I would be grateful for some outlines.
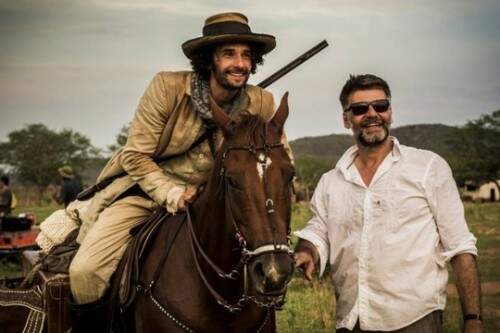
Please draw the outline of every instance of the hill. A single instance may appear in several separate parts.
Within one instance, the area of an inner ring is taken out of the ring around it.
[[[413,125],[403,126],[391,129],[391,135],[396,137],[402,144],[419,148],[433,151],[443,156],[450,156],[453,150],[448,139],[452,133],[456,130],[456,127],[438,124],[421,124],[419,125]],[[345,151],[347,149],[355,143],[352,135],[342,134],[333,134],[331,135],[300,138],[289,142],[296,157],[303,157],[307,156],[321,158],[325,158],[331,161],[337,161]]]

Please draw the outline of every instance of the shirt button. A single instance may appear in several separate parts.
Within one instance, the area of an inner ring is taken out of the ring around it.
[[[202,153],[201,152],[198,156],[199,160],[200,159],[204,158],[204,154]]]

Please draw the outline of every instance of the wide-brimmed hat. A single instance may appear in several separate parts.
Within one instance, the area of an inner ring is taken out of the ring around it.
[[[58,170],[58,172],[62,177],[67,178],[74,178],[74,174],[72,169],[71,167],[66,165],[67,166],[60,167]]]
[[[248,24],[248,20],[246,16],[240,13],[233,12],[222,13],[211,16],[205,20],[205,24],[203,28],[203,36],[189,40],[182,44],[182,49],[185,55],[191,59],[192,55],[198,50],[203,47],[213,44],[232,42],[246,42],[261,45],[262,54],[268,53],[275,48],[276,44],[275,37],[267,34],[258,34],[252,32]]]

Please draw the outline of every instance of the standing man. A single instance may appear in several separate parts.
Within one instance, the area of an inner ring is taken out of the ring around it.
[[[11,190],[9,186],[10,180],[8,176],[4,175],[0,177],[0,216],[5,216],[10,214],[12,209],[12,203],[13,195]]]
[[[465,332],[482,332],[479,282],[476,264],[477,251],[474,237],[469,231],[464,216],[464,210],[449,165],[435,153],[402,145],[393,137],[389,136],[389,129],[392,122],[391,93],[388,84],[377,76],[368,74],[349,77],[340,95],[344,126],[352,131],[357,144],[347,150],[338,162],[335,168],[322,176],[311,202],[313,217],[304,229],[295,234],[301,239],[296,249],[296,265],[303,269],[310,280],[315,269],[323,273],[326,263],[330,262],[336,300],[337,332],[361,332],[384,331],[407,333],[428,332],[442,332],[442,313],[445,307],[448,276],[446,263],[450,261],[453,267],[465,321]]]
[[[262,64],[262,56],[275,48],[274,36],[252,33],[245,15],[238,13],[223,13],[208,17],[203,28],[203,36],[189,40],[182,45],[183,52],[191,61],[193,71],[169,72],[160,72],[153,79],[140,101],[130,128],[126,145],[113,156],[98,178],[98,182],[121,175],[93,196],[86,212],[81,215],[83,223],[77,240],[81,246],[70,267],[71,288],[74,301],[72,309],[75,332],[100,332],[105,328],[106,319],[105,314],[99,311],[105,304],[105,295],[109,282],[130,239],[129,230],[151,214],[158,206],[162,206],[172,213],[185,209],[187,202],[193,201],[198,188],[206,179],[213,166],[213,154],[222,142],[222,132],[214,128],[210,103],[216,103],[232,117],[242,112],[261,115],[265,120],[270,120],[275,112],[273,97],[270,93],[256,86],[246,85],[250,73],[255,73],[257,65]],[[199,138],[208,131],[213,133],[199,143]]]
[[[75,200],[77,196],[82,190],[82,185],[80,181],[76,179],[72,169],[70,166],[64,166],[60,168],[59,167],[58,172],[61,178],[61,184],[58,193],[53,195],[53,199],[59,204],[64,204],[64,207],[67,207],[69,203]]]

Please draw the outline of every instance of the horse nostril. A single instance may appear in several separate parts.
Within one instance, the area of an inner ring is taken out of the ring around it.
[[[262,262],[259,261],[258,263],[257,261],[254,267],[254,272],[256,276],[261,278],[265,278],[265,274],[264,269]]]

